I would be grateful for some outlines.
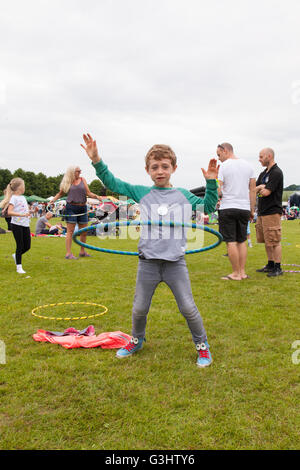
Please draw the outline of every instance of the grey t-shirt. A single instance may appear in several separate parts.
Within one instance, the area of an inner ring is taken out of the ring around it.
[[[38,219],[36,226],[36,234],[40,234],[41,232],[47,228],[46,223],[48,223],[46,216],[42,216],[42,217]]]
[[[199,198],[187,190],[180,188],[159,188],[154,186],[150,187],[137,185],[132,185],[117,178],[109,171],[106,165],[102,160],[94,165],[97,175],[107,188],[119,194],[124,195],[140,204],[141,221],[153,222],[153,225],[143,225],[141,231],[138,249],[140,256],[146,259],[162,259],[168,261],[176,261],[185,254],[186,243],[187,239],[187,230],[180,225],[191,222],[192,210],[200,210],[203,206],[206,213],[214,212],[218,198],[217,187],[216,180],[208,180],[204,199]],[[173,227],[168,226],[171,221],[179,224],[179,226]],[[159,225],[160,222],[166,223],[166,226]]]

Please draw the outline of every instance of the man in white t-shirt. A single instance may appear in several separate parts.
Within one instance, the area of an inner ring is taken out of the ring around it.
[[[227,253],[232,266],[232,273],[221,278],[225,280],[242,280],[248,277],[245,272],[245,268],[247,256],[247,229],[248,221],[253,218],[254,214],[256,199],[256,179],[253,168],[247,161],[237,158],[234,154],[232,145],[228,143],[224,143],[217,146],[217,154],[221,163],[218,178],[220,189],[221,201],[219,211],[219,230],[223,238],[227,245]]]

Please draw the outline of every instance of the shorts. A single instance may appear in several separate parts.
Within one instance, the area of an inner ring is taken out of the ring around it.
[[[270,214],[272,215],[258,216],[256,223],[256,238],[258,243],[264,243],[268,246],[279,246],[281,239],[281,214]]]
[[[250,219],[250,211],[241,209],[231,208],[233,209],[225,209],[219,210],[219,230],[225,242],[235,242],[242,243],[247,240],[247,230],[248,222]]]
[[[66,222],[68,223],[77,224],[75,223],[82,224],[87,224],[88,222],[87,206],[85,205],[76,205],[68,203],[67,202],[64,217],[66,218]]]

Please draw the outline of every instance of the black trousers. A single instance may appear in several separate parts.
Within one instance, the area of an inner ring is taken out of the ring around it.
[[[12,230],[11,227],[11,217],[5,217],[5,219],[7,223],[8,229],[6,229],[10,231]]]
[[[18,265],[22,264],[21,262],[22,254],[23,254],[29,250],[31,246],[31,238],[30,227],[25,227],[20,225],[12,224],[11,223],[11,227],[16,243],[16,264]]]

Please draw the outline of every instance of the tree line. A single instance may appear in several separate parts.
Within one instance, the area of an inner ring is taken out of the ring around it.
[[[296,191],[300,190],[300,185],[299,185],[294,184],[290,185],[283,189],[286,191]]]
[[[43,198],[47,198],[56,194],[59,190],[60,183],[63,177],[63,173],[56,176],[47,176],[41,172],[37,174],[30,171],[25,171],[20,168],[12,173],[9,169],[0,169],[0,194],[1,196],[11,180],[16,177],[20,177],[24,180],[26,189],[25,194],[28,196],[35,195]],[[100,195],[113,195],[115,194],[106,189],[99,179],[94,179],[89,185],[90,191]]]

